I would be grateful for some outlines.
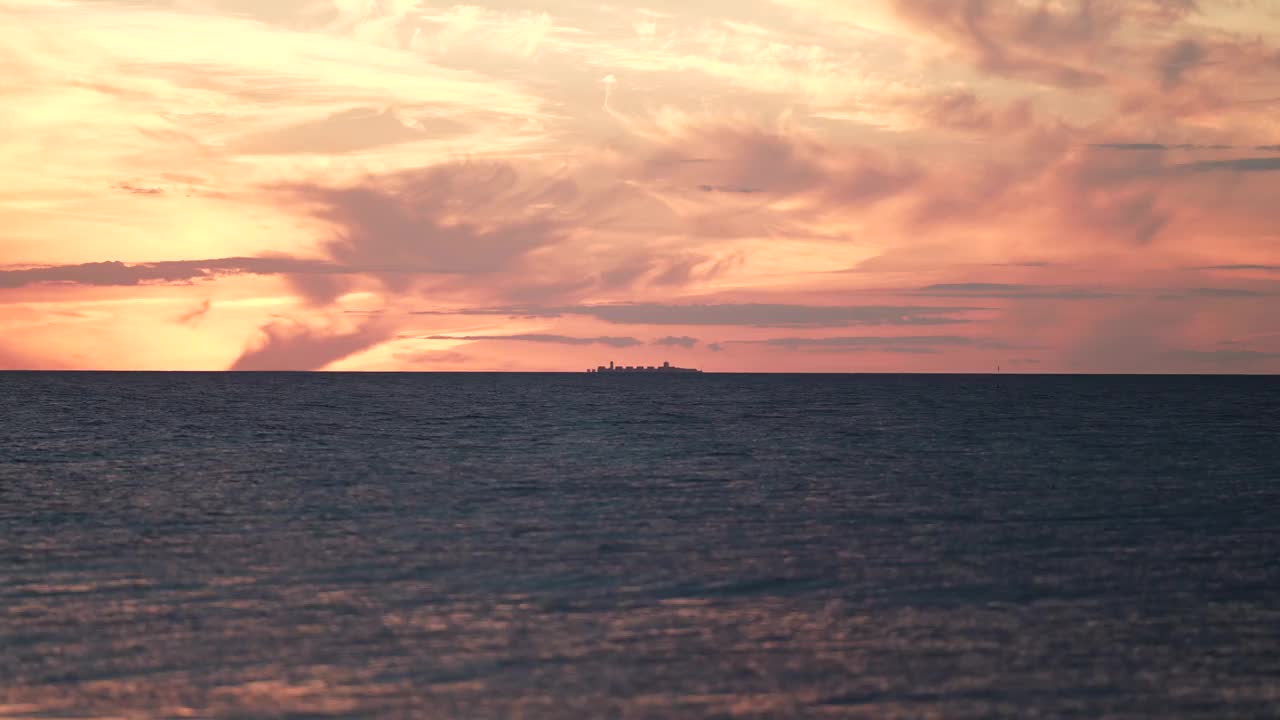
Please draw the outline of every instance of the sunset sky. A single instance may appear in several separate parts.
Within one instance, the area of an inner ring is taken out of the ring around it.
[[[505,0],[477,5],[404,0],[0,0],[0,369],[580,370],[609,362],[677,365],[729,371],[1280,372],[1280,3],[1275,0],[654,0],[631,4]]]

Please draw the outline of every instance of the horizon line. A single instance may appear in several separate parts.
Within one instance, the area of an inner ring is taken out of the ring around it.
[[[655,374],[663,376],[714,375],[800,375],[829,376],[842,375],[927,376],[1059,376],[1068,377],[1105,376],[1128,377],[1280,377],[1280,372],[1202,372],[1074,371],[876,371],[872,370],[846,371],[719,371],[703,370],[698,373],[629,373],[649,377]],[[594,372],[567,370],[338,370],[312,369],[239,370],[145,369],[64,369],[9,368],[0,370],[0,374],[28,373],[69,374],[216,374],[239,375],[275,374],[354,375],[466,375],[598,375]]]

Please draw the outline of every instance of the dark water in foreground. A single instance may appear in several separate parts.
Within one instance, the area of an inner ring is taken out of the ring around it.
[[[1236,718],[1280,715],[1280,378],[931,376],[783,376],[617,377],[577,375],[0,374],[0,715],[111,716],[542,718],[864,717],[869,718],[1114,717]]]

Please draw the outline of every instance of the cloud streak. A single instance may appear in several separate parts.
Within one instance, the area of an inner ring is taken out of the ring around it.
[[[970,283],[944,283],[931,285],[920,289],[917,294],[930,296],[953,297],[1035,299],[1058,300],[1083,300],[1113,298],[1119,296],[1115,292],[1086,288],[1059,287],[1018,284],[972,282]]]
[[[699,344],[699,339],[687,336],[667,336],[653,341],[653,345],[669,347],[677,347],[687,349],[691,349]]]
[[[632,337],[605,336],[593,337],[577,337],[553,334],[535,334],[491,335],[434,335],[423,338],[429,340],[447,340],[473,342],[496,341],[507,341],[570,345],[574,346],[603,345],[616,348],[623,348],[634,347],[644,343]]]
[[[1027,80],[1067,89],[1077,89],[1100,85],[1107,81],[1104,74],[1082,66],[1082,55],[1103,40],[1118,18],[1102,3],[1081,2],[1072,10],[1058,11],[1046,3],[1033,8],[1014,3],[1000,3],[983,0],[895,0],[894,7],[903,18],[952,43],[985,72]]]
[[[561,306],[522,306],[470,309],[446,312],[426,311],[419,314],[447,314],[553,318],[563,316],[588,316],[611,324],[652,325],[730,326],[815,328],[861,326],[921,326],[962,324],[970,321],[953,316],[983,309],[978,307],[884,306],[830,306],[754,303],[731,303],[678,305],[658,303],[630,303],[626,304]]]
[[[947,348],[1007,349],[1013,347],[1002,342],[966,336],[845,336],[823,337],[786,337],[761,340],[747,340],[729,341],[736,345],[761,345],[784,348],[790,350],[819,350],[860,351],[883,350],[895,352],[935,352]]]
[[[1182,151],[1218,151],[1241,150],[1272,151],[1280,151],[1280,145],[1237,146],[1229,145],[1172,144],[1156,143],[1091,143],[1088,147],[1095,149],[1147,152]]]
[[[0,270],[0,288],[19,288],[42,283],[54,283],[93,286],[133,286],[150,283],[187,283],[199,280],[210,280],[220,276],[234,275],[348,274],[366,271],[359,269],[340,266],[329,262],[285,257],[231,257],[202,260],[178,261],[163,261],[148,263],[127,263],[113,261],[5,270]]]
[[[1170,168],[1170,172],[1177,173],[1231,172],[1246,173],[1263,173],[1280,171],[1280,158],[1264,157],[1252,157],[1248,158],[1236,158],[1224,160],[1195,162],[1175,165]]]

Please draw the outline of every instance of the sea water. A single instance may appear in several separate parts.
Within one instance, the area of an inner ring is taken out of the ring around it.
[[[224,374],[0,373],[0,717],[382,717],[475,718],[939,717],[1225,718],[1278,716],[1280,705],[1280,378],[814,375],[603,376],[584,374]]]

